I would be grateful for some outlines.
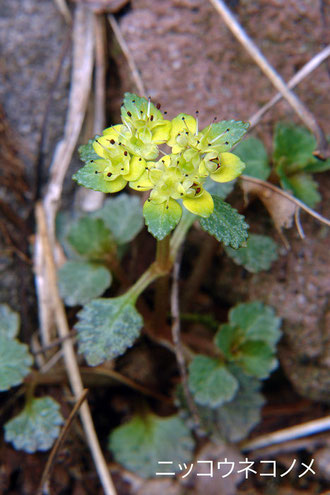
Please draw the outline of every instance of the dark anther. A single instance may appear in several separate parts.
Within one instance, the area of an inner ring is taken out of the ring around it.
[[[169,206],[166,206],[166,209],[169,209]]]
[[[122,143],[120,142],[117,144],[122,145]]]
[[[164,115],[168,114],[167,113],[167,111],[164,111]]]
[[[196,190],[196,194],[199,194],[201,190],[202,189],[198,187]]]
[[[230,143],[227,141],[226,140],[225,145],[228,145]]]
[[[110,142],[112,145],[115,144],[115,140],[113,139],[111,139]]]
[[[201,141],[197,140],[197,144],[200,144],[200,142]]]
[[[231,130],[228,128],[227,127],[226,132],[229,132]]]
[[[159,103],[157,103],[156,108],[159,110],[161,108],[161,104]]]
[[[128,155],[127,151],[124,151],[124,156],[127,156]]]
[[[132,116],[131,112],[127,111],[127,114],[130,118]]]
[[[91,160],[91,163],[94,163],[94,160]]]
[[[141,115],[143,115],[143,110],[140,110]]]
[[[140,188],[142,186],[138,185],[137,184],[137,188]]]
[[[95,171],[95,174],[98,174],[98,171]]]
[[[210,147],[211,145],[209,142],[208,146]]]
[[[139,162],[140,161],[143,159],[139,158]]]
[[[155,116],[151,115],[150,120],[151,121],[153,121],[154,117]]]
[[[123,169],[125,168],[121,168],[121,171],[125,170]]]
[[[111,177],[112,175],[111,171],[110,173],[109,171],[107,174],[108,177]]]
[[[135,103],[135,100],[132,100],[133,103]]]
[[[189,134],[186,130],[185,134],[188,135]]]

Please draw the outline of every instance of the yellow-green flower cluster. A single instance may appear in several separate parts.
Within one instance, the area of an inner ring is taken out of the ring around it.
[[[181,199],[185,208],[193,213],[207,218],[213,211],[214,206],[212,196],[203,186],[208,177],[217,182],[229,182],[242,173],[245,166],[237,156],[228,152],[247,130],[248,124],[242,122],[228,121],[214,123],[199,132],[197,118],[184,114],[179,115],[171,121],[165,119],[159,109],[151,101],[126,92],[121,112],[122,124],[104,130],[102,136],[94,140],[93,149],[100,158],[93,162],[96,174],[102,174],[107,184],[107,191],[113,193],[122,190],[128,183],[131,188],[140,191],[151,191],[148,202],[155,205],[166,204],[167,209],[179,206],[173,203]],[[167,155],[164,150],[166,146],[159,145],[166,145],[172,150]]]

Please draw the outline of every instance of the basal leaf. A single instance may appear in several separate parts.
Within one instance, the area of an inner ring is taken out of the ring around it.
[[[157,472],[163,472],[167,470],[170,472],[175,472],[179,471],[179,463],[182,463],[191,461],[194,442],[190,431],[183,421],[177,416],[173,416],[165,418],[158,417],[152,414],[149,414],[143,417],[135,416],[129,422],[118,427],[110,434],[109,441],[109,448],[113,453],[115,460],[129,470],[134,472],[140,476],[146,478],[155,477]],[[159,465],[157,461],[168,461],[174,463],[169,466]]]
[[[287,165],[287,174],[289,174],[303,169],[312,158],[312,154],[316,147],[316,139],[306,128],[290,124],[280,123],[276,126],[274,138],[274,149],[273,158],[276,164],[284,157]]]
[[[19,329],[20,323],[20,319],[18,313],[14,312],[7,304],[0,304],[0,336],[6,337],[9,339],[13,339],[17,336]]]
[[[85,162],[89,162],[100,158],[96,153],[94,150],[93,145],[94,139],[90,139],[87,144],[83,145],[80,146],[78,150],[79,151],[80,159]]]
[[[275,315],[274,309],[266,305],[259,301],[254,301],[247,303],[239,304],[230,310],[229,315],[229,320],[231,325],[239,327],[244,333],[246,339],[264,341],[273,348],[281,336],[280,325],[281,327],[281,319]]]
[[[95,212],[93,216],[100,218],[104,221],[105,225],[109,228],[118,244],[124,244],[130,242],[141,230],[144,224],[142,206],[138,197],[123,193],[116,197],[107,199],[104,204],[103,208]]]
[[[63,419],[60,413],[60,407],[58,403],[50,397],[44,397],[37,399],[33,399],[24,409],[20,414],[9,421],[5,425],[5,441],[13,443],[15,449],[31,453],[38,451],[45,451],[51,448],[60,431],[60,425],[63,424]]]
[[[89,259],[97,259],[103,257],[114,249],[113,241],[110,230],[105,225],[102,219],[97,218],[83,217],[76,222],[71,228],[69,232],[68,239],[70,243],[79,254],[88,258]]]
[[[148,200],[144,203],[143,212],[148,230],[156,239],[161,240],[167,236],[176,226],[180,220],[182,213],[181,205],[171,198],[168,203],[157,204]]]
[[[29,354],[27,345],[23,344],[19,342],[0,335],[0,391],[4,391],[21,383],[26,375],[30,372],[30,368],[33,362],[32,356]]]
[[[245,163],[246,167],[244,171],[244,175],[255,177],[266,181],[270,174],[271,170],[268,160],[267,152],[262,142],[256,138],[252,137],[244,140],[243,142],[239,143],[235,149],[235,154],[239,156],[241,160]]]
[[[312,173],[316,173],[328,171],[330,168],[330,158],[326,159],[326,160],[314,158],[312,158],[310,162],[304,167],[304,172]]]
[[[238,265],[242,265],[247,270],[253,273],[257,273],[261,271],[270,269],[273,262],[278,258],[277,249],[277,244],[268,236],[254,234],[250,234],[247,242],[247,246],[235,250],[229,247],[225,248],[226,252]]]
[[[232,359],[232,348],[238,346],[242,339],[242,333],[240,330],[240,328],[231,324],[222,324],[216,334],[214,338],[214,342],[217,347],[222,351],[226,358]]]
[[[79,321],[76,325],[78,336],[79,352],[83,354],[89,365],[94,366],[98,365],[107,360],[110,360],[124,353],[134,342],[139,335],[143,322],[142,318],[135,308],[129,296],[126,295],[110,299],[94,299],[89,303],[78,313]]]
[[[274,355],[274,353],[271,347],[263,341],[249,340],[242,344],[239,349],[239,354],[234,361],[242,368],[246,374],[260,378],[267,378],[271,372],[277,367],[277,361]]]
[[[82,305],[99,296],[111,285],[112,277],[108,269],[95,263],[80,261],[67,261],[60,269],[58,273],[58,282],[61,296],[68,306]]]
[[[234,374],[239,381],[239,389],[233,400],[223,405],[216,410],[216,424],[222,436],[230,442],[236,442],[244,439],[255,426],[259,423],[261,414],[261,409],[265,402],[263,395],[259,391],[260,385],[260,381],[254,378],[247,376],[242,373]]]
[[[200,223],[203,229],[211,235],[215,237],[218,241],[223,242],[225,246],[230,246],[236,249],[240,247],[246,240],[248,236],[247,230],[248,226],[244,220],[244,216],[239,214],[236,210],[216,196],[213,196],[214,204],[214,212],[207,218],[201,218]]]
[[[207,405],[211,407],[215,407],[231,400],[234,396],[238,387],[238,382],[228,370],[224,364],[215,359],[202,355],[197,355],[191,362],[189,366],[189,387],[194,395],[194,398],[197,403],[203,405]]]
[[[318,190],[318,183],[314,180],[310,174],[302,173],[297,173],[286,178],[286,182],[281,181],[282,186],[287,189],[291,190],[296,197],[305,203],[312,208],[314,208],[316,204],[320,202],[322,198]]]

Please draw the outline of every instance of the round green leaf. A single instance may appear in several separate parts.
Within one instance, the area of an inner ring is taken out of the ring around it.
[[[143,212],[148,230],[156,239],[161,240],[167,236],[176,226],[181,218],[182,212],[181,205],[171,198],[169,201],[161,204],[158,204],[148,200],[144,203]]]
[[[79,261],[67,261],[60,269],[58,273],[58,282],[61,296],[68,306],[82,305],[99,296],[111,285],[112,277],[108,269],[95,263]]]
[[[157,472],[168,470],[174,472],[179,471],[179,463],[182,463],[191,461],[194,442],[189,430],[182,420],[177,416],[173,416],[166,418],[157,417],[151,413],[144,417],[136,416],[132,418],[129,422],[117,428],[110,434],[109,441],[109,449],[113,452],[115,460],[128,469],[145,478],[155,477]],[[170,461],[174,463],[169,466],[158,465],[158,461]]]
[[[93,213],[93,216],[100,218],[104,221],[105,225],[109,228],[118,244],[124,244],[130,242],[140,231],[144,225],[142,206],[138,197],[122,193],[116,197],[107,199],[104,204],[103,208]]]
[[[34,361],[28,351],[28,346],[19,342],[0,335],[0,391],[4,391],[23,382],[23,378],[30,372],[30,367]]]
[[[8,338],[13,340],[17,336],[20,324],[20,319],[18,313],[14,312],[7,304],[0,304],[0,335]]]
[[[238,383],[234,376],[229,372],[226,366],[215,359],[202,355],[197,355],[191,362],[189,366],[189,387],[192,392],[197,403],[203,405],[207,405],[211,407],[215,407],[231,400],[234,396],[238,388]]]
[[[58,403],[50,397],[44,397],[39,399],[33,399],[24,409],[20,414],[5,424],[5,441],[12,442],[16,450],[23,450],[29,453],[40,451],[45,451],[51,448],[60,431],[60,425],[63,424],[63,419],[59,411],[60,407]]]
[[[200,223],[202,228],[211,235],[215,237],[218,241],[223,242],[225,246],[231,246],[236,249],[240,247],[246,240],[248,236],[247,230],[248,226],[245,221],[244,216],[239,214],[236,210],[216,196],[213,196],[214,204],[214,212],[207,218],[200,218]]]
[[[249,340],[257,340],[266,342],[270,347],[274,348],[281,335],[280,327],[281,325],[281,319],[275,315],[274,309],[266,305],[259,301],[255,301],[247,303],[239,304],[230,310],[229,315],[229,320],[231,324],[240,328],[244,334],[245,338]]]
[[[96,259],[105,255],[112,251],[113,251],[113,241],[110,230],[105,225],[102,219],[87,217],[83,217],[78,220],[70,229],[68,237],[68,240],[75,250],[81,255],[91,259]]]
[[[258,138],[250,137],[245,140],[237,145],[235,149],[235,154],[239,156],[241,160],[245,163],[246,167],[244,171],[244,175],[255,177],[266,181],[270,174],[271,170],[268,160],[267,152],[263,144]]]
[[[270,269],[273,262],[278,258],[276,242],[267,236],[254,234],[250,234],[247,242],[247,246],[235,250],[229,247],[225,248],[226,252],[238,265],[242,265],[247,270],[253,273],[257,273],[261,271]]]
[[[139,335],[143,322],[141,315],[137,312],[131,299],[126,295],[120,297],[109,299],[94,299],[89,303],[78,313],[79,321],[76,325],[78,336],[79,352],[83,354],[89,365],[94,366],[98,365],[106,360],[110,360],[124,353],[134,342]]]

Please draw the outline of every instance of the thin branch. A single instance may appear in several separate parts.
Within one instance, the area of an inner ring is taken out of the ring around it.
[[[287,101],[306,125],[316,136],[320,147],[323,148],[326,141],[323,133],[314,116],[295,94],[291,91],[271,65],[251,38],[247,34],[226,5],[223,0],[209,0],[221,15],[227,26],[253,59],[260,69],[264,72],[271,82]]]
[[[95,95],[94,102],[95,100],[94,121],[94,134],[101,133],[105,126],[106,91],[106,49],[105,51],[106,41],[105,20],[103,15],[94,14],[94,21],[95,43]]]
[[[72,19],[70,11],[65,0],[54,0],[55,3],[58,9],[64,18],[66,23],[69,24],[73,23],[72,22]]]
[[[295,217],[294,215],[295,221],[295,223],[299,234],[301,239],[305,239],[305,235],[301,224],[300,217],[300,209],[298,206],[295,211]]]
[[[52,468],[55,462],[56,457],[66,437],[72,423],[83,402],[86,398],[88,391],[87,389],[84,389],[67,419],[65,424],[61,432],[54,445],[50,454],[43,472],[38,491],[37,490],[37,495],[41,495],[43,491],[43,488],[51,474]]]
[[[319,66],[323,62],[330,56],[330,47],[329,45],[310,60],[291,78],[287,84],[288,88],[292,89],[301,82]],[[277,93],[273,98],[248,119],[250,126],[249,130],[256,126],[266,112],[274,106],[277,102],[281,100],[283,96],[282,93]]]
[[[244,182],[250,182],[256,184],[272,191],[277,194],[284,197],[305,211],[310,215],[315,218],[320,222],[330,227],[330,220],[324,217],[318,213],[314,210],[310,208],[304,203],[290,194],[277,187],[270,183],[253,177],[243,175],[238,178]]]
[[[127,60],[130,69],[132,74],[133,79],[140,96],[146,96],[146,90],[144,84],[140,75],[134,59],[129,49],[125,40],[122,35],[120,28],[114,16],[109,14],[108,20],[117,40],[120,47]]]
[[[263,435],[249,441],[244,442],[241,446],[243,451],[250,451],[259,448],[268,447],[268,446],[303,437],[330,430],[330,416],[322,418],[291,427],[280,430],[269,434]]]
[[[171,294],[171,305],[172,327],[172,335],[176,357],[182,382],[183,392],[189,409],[194,421],[196,427],[198,427],[200,423],[200,419],[196,405],[191,395],[188,384],[188,377],[187,373],[183,347],[181,339],[180,311],[179,306],[179,276],[182,253],[182,247],[180,248],[174,263],[173,272],[173,278]]]
[[[47,273],[47,278],[51,291],[57,329],[60,338],[64,339],[63,346],[64,360],[73,393],[78,400],[83,390],[83,386],[81,377],[72,340],[66,338],[70,333],[68,322],[66,316],[65,309],[60,297],[57,282],[57,272],[52,250],[51,239],[47,226],[47,222],[45,212],[41,202],[36,205],[36,215],[38,231],[38,235],[45,260],[45,265]],[[81,405],[80,414],[86,436],[98,473],[106,495],[116,495],[116,491],[112,482],[108,468],[100,447],[96,434],[89,407],[87,402]]]
[[[87,108],[92,80],[93,60],[93,44],[94,40],[93,25],[93,15],[85,6],[79,5],[76,8],[73,26],[73,57],[72,80],[69,98],[69,104],[64,134],[63,138],[56,147],[51,166],[50,179],[44,201],[49,231],[52,239],[54,236],[54,232],[55,218],[60,201],[64,179],[74,151],[77,143]]]

